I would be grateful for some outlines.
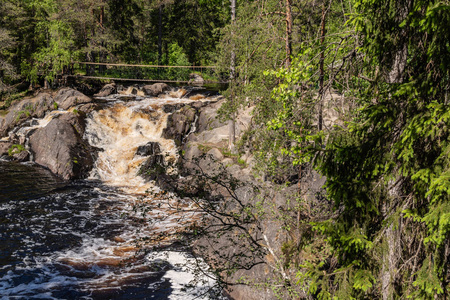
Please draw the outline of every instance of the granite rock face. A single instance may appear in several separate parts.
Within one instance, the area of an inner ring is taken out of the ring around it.
[[[8,155],[9,154],[8,151],[13,144],[14,143],[12,143],[8,141],[0,141],[0,157],[5,157],[5,159]]]
[[[112,94],[118,93],[117,92],[117,88],[115,83],[111,83],[104,86],[98,93],[94,94],[94,97],[106,97]]]
[[[155,142],[150,142],[145,145],[141,146],[140,145],[136,151],[136,155],[143,156],[154,156],[162,153],[161,152],[161,151],[159,143]]]
[[[200,75],[195,73],[191,73],[190,75],[189,73],[190,82],[194,84],[203,84],[205,82],[204,78]]]
[[[26,98],[15,104],[10,108],[8,113],[4,117],[0,118],[0,137],[5,137],[10,130],[19,125],[32,118],[43,118],[48,111],[54,110],[60,108],[65,110],[77,105],[91,103],[92,99],[80,92],[71,88],[63,88],[58,91],[54,97],[50,94],[46,92],[39,93],[34,97]]]
[[[71,88],[64,88],[60,90],[59,90],[54,99],[58,106],[58,108],[61,108],[65,110],[73,106],[80,104],[84,104],[92,102],[91,98],[78,91]]]
[[[168,116],[167,125],[163,132],[163,137],[167,139],[173,139],[177,146],[181,146],[184,138],[188,135],[192,128],[192,127],[196,125],[192,123],[195,121],[196,113],[197,113],[195,109],[189,106],[186,106]]]
[[[168,118],[168,125],[164,133],[164,138],[174,138],[182,153],[180,174],[183,176],[174,180],[174,189],[182,195],[194,199],[199,197],[214,205],[203,207],[211,218],[205,224],[203,234],[195,242],[193,246],[194,252],[201,256],[231,284],[224,291],[231,299],[248,300],[267,300],[277,299],[272,289],[263,285],[283,276],[283,270],[279,268],[284,256],[283,245],[289,238],[287,231],[280,230],[284,226],[282,218],[269,215],[259,218],[254,217],[257,212],[247,213],[257,205],[261,211],[270,212],[274,209],[286,212],[294,212],[298,188],[297,184],[282,188],[272,183],[254,177],[252,171],[254,160],[252,153],[238,153],[228,149],[229,122],[222,122],[218,117],[217,111],[224,102],[220,101],[207,105],[193,106],[197,103],[190,104],[175,112]],[[308,197],[313,197],[321,191],[325,179],[314,173],[309,173],[310,178],[305,177],[301,188],[307,192]],[[252,119],[251,114],[253,108],[246,108],[240,111],[235,121],[237,138],[251,126]]]
[[[143,88],[145,95],[149,96],[156,97],[165,92],[169,90],[170,90],[170,86],[164,83],[154,83],[156,84],[149,85],[145,85]]]
[[[11,106],[6,116],[0,118],[0,137],[8,136],[0,145],[0,156],[16,161],[27,161],[31,159],[48,168],[56,174],[65,179],[83,178],[92,166],[92,153],[96,153],[82,140],[84,129],[84,118],[86,114],[97,108],[97,104],[93,103],[91,98],[78,91],[71,88],[63,88],[53,93],[42,92],[33,97],[25,98]],[[51,118],[50,112],[62,109],[67,110],[73,107],[77,107],[78,112],[61,111],[44,127],[38,127],[40,119],[46,117]]]
[[[139,173],[144,179],[149,180],[156,180],[160,178],[165,176],[165,167],[164,156],[162,155],[160,143],[156,142],[150,142],[145,145],[139,146],[136,152],[136,155],[143,156],[148,156],[147,160],[141,165]]]
[[[3,137],[7,135],[8,131],[19,125],[25,121],[34,117],[36,118],[40,118],[44,117],[45,113],[53,108],[54,104],[53,105],[54,101],[51,95],[47,93],[41,93],[36,96],[31,98],[26,98],[12,106],[7,114],[0,123],[0,137]]]
[[[81,178],[85,177],[92,168],[94,161],[92,154],[94,151],[82,138],[85,127],[84,121],[81,116],[71,113],[66,113],[52,120],[47,126],[37,129],[30,137],[30,149],[34,156],[35,162],[49,169],[55,174],[66,180]]]

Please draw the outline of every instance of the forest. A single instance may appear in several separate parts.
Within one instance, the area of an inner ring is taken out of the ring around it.
[[[450,37],[450,1],[426,0],[90,0],[1,0],[0,5],[0,107],[6,107],[39,86],[49,85],[56,89],[63,74],[87,72],[76,62],[90,62],[182,66],[216,66],[213,79],[229,81],[228,88],[221,93],[228,99],[221,109],[221,118],[233,120],[240,108],[254,106],[252,125],[242,139],[235,141],[236,152],[246,148],[257,157],[256,171],[263,173],[267,179],[281,186],[299,185],[299,194],[296,200],[296,218],[287,221],[284,229],[292,239],[285,243],[282,270],[292,270],[276,287],[292,298],[325,299],[448,299],[450,292]],[[326,177],[325,192],[312,203],[301,195],[302,176],[312,169]],[[323,121],[328,113],[338,110],[342,120],[334,124]],[[340,105],[334,104],[333,97],[341,99]]]

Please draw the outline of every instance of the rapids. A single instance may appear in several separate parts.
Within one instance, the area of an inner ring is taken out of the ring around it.
[[[200,219],[202,215],[189,202],[163,192],[150,182],[145,182],[137,173],[140,165],[147,158],[136,154],[137,148],[149,142],[158,142],[165,157],[165,161],[170,172],[176,172],[172,165],[177,159],[177,150],[173,141],[162,138],[162,131],[166,125],[167,115],[161,108],[164,104],[182,101],[181,99],[168,99],[146,98],[139,101],[123,102],[112,98],[101,110],[91,113],[88,118],[85,136],[89,143],[99,149],[98,159],[89,179],[67,183],[61,181],[46,170],[31,163],[22,164],[0,161],[0,299],[220,299],[220,290],[202,259],[194,259],[189,252],[173,243],[179,231]],[[44,126],[52,118],[49,114],[43,120],[35,120],[30,126]]]
[[[162,147],[168,167],[176,161],[177,155],[174,141],[163,139],[161,135],[163,130],[166,126],[167,114],[163,112],[154,100],[143,100],[134,102],[118,103],[108,108],[95,112],[88,118],[85,136],[91,145],[102,149],[96,162],[96,166],[91,174],[91,178],[96,178],[109,185],[121,187],[131,193],[143,193],[154,187],[149,183],[145,183],[141,176],[136,176],[140,166],[146,158],[135,154],[139,146],[143,146],[149,142],[158,142]],[[169,170],[172,174],[176,170]]]

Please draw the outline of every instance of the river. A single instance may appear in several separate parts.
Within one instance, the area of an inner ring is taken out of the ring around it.
[[[176,151],[173,141],[161,139],[161,133],[167,117],[153,98],[142,101],[130,102],[113,101],[100,110],[93,113],[88,118],[85,138],[94,146],[100,149],[96,165],[88,179],[70,182],[63,182],[43,168],[31,163],[16,163],[0,161],[0,299],[220,299],[220,291],[207,265],[177,243],[177,233],[200,217],[201,213],[195,210],[189,202],[165,193],[136,175],[140,165],[146,158],[136,154],[136,149],[150,141],[157,141],[165,154],[165,160],[168,165],[176,158]]]

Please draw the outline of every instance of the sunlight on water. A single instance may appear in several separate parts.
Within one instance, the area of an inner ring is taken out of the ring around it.
[[[140,166],[148,158],[136,154],[137,148],[151,142],[159,142],[169,172],[175,173],[177,169],[171,169],[171,164],[177,160],[177,150],[173,141],[162,138],[168,115],[160,108],[165,104],[189,100],[149,98],[126,103],[118,101],[88,116],[85,137],[89,143],[99,149],[97,162],[89,180],[64,184],[47,171],[32,165],[0,162],[0,275],[0,299],[221,299],[214,277],[208,273],[208,266],[200,259],[196,259],[182,249],[171,246],[181,232],[194,223],[202,223],[202,215],[191,201],[177,198],[146,181],[137,174]],[[44,127],[55,115],[67,112],[57,111],[28,127]],[[198,272],[200,267],[206,273]]]

